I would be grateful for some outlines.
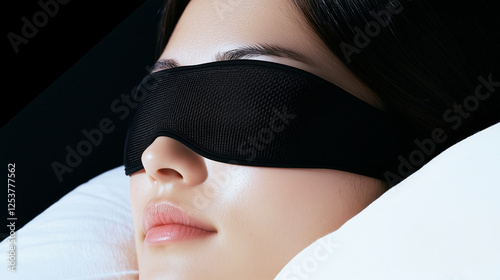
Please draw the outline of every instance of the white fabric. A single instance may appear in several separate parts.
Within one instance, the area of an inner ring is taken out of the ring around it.
[[[434,159],[417,172],[386,193],[363,211],[345,224],[338,230],[320,239],[298,254],[280,273],[274,280],[331,279],[351,279],[368,280],[372,279],[397,280],[405,279],[448,280],[476,279],[487,280],[500,279],[500,124],[497,124],[455,145]]]
[[[7,271],[7,262],[0,266],[0,279],[45,279],[49,280],[64,279],[138,279],[137,263],[133,237],[133,226],[130,207],[129,192],[129,178],[125,176],[123,167],[118,167],[92,179],[76,188],[16,232],[17,259],[16,272]],[[8,237],[0,245],[1,260],[6,260],[8,252]]]
[[[318,240],[300,253],[284,267],[275,280],[330,279],[357,279],[361,280],[378,279],[422,279],[431,280],[500,279],[500,123],[459,143],[438,156],[416,173],[389,191],[338,230]],[[78,187],[53,205],[17,232],[17,273],[7,271],[8,238],[0,244],[0,254],[4,254],[5,265],[0,270],[0,279],[138,279],[128,187],[128,177],[124,175],[122,166],[102,174]]]

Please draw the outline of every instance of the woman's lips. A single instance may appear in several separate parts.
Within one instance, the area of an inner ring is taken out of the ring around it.
[[[146,235],[144,240],[146,244],[153,245],[176,242],[197,238],[201,238],[216,233],[216,229],[212,226],[190,216],[185,212],[171,204],[167,202],[163,201],[161,202],[152,202],[147,205],[143,214],[143,228]]]

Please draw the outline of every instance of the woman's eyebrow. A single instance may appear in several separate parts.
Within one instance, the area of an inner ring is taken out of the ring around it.
[[[215,61],[234,60],[264,55],[268,56],[272,56],[288,58],[301,62],[310,64],[309,59],[305,56],[293,50],[278,45],[264,44],[256,44],[258,45],[253,45],[236,48],[228,51],[222,52],[217,53],[215,57]]]
[[[290,49],[281,46],[275,45],[264,44],[260,45],[246,46],[237,48],[227,51],[217,53],[214,60],[217,61],[236,60],[246,58],[254,57],[263,55],[280,57],[289,58],[301,62],[311,64],[311,62],[303,55]],[[151,73],[154,72],[181,66],[175,59],[159,59],[153,66],[150,71]]]
[[[168,69],[176,67],[178,67],[181,65],[174,59],[160,59],[151,67],[150,72],[151,73],[156,72],[162,70]]]

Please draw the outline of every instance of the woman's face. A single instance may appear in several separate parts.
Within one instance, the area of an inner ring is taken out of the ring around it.
[[[144,169],[131,175],[130,190],[140,275],[141,279],[272,279],[299,252],[317,239],[337,229],[383,193],[383,183],[375,179],[338,170],[249,167],[216,162],[202,157],[172,138],[159,137],[144,151],[142,158]],[[252,59],[272,61],[303,69],[330,81],[373,106],[381,107],[376,97],[339,63],[307,25],[300,11],[296,10],[290,0],[192,0],[183,14],[160,59],[175,59],[179,66],[199,64],[214,61],[216,57],[228,59],[224,53],[238,48],[257,45],[272,46],[274,51],[245,53],[240,59]],[[161,63],[158,70],[172,64]],[[179,225],[157,226],[172,222]]]

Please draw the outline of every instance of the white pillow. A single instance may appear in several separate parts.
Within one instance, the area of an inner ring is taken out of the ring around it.
[[[499,123],[460,142],[439,155],[417,172],[390,190],[364,210],[345,224],[338,230],[318,240],[300,253],[288,263],[275,279],[280,280],[358,279],[363,280],[376,279],[393,280],[424,279],[429,280],[500,279],[500,123]]]
[[[330,279],[437,279],[441,280],[482,279],[500,279],[500,208],[500,123],[457,144],[434,159],[420,170],[389,191],[338,230],[320,239],[305,249],[285,266],[275,280]],[[16,233],[16,273],[9,272],[5,264],[0,271],[0,279],[138,279],[128,187],[129,178],[124,175],[123,167],[118,167],[103,174],[76,188],[30,222]],[[0,243],[0,253],[5,255],[4,259],[7,265],[9,238]]]
[[[16,257],[16,272],[9,272],[7,261],[1,265],[0,274],[0,279],[138,279],[137,262],[133,234],[133,225],[130,207],[129,192],[129,178],[125,176],[123,167],[119,167],[102,174],[77,187],[16,232],[15,244],[17,248]],[[0,245],[1,260],[7,260],[10,246],[8,237]]]

